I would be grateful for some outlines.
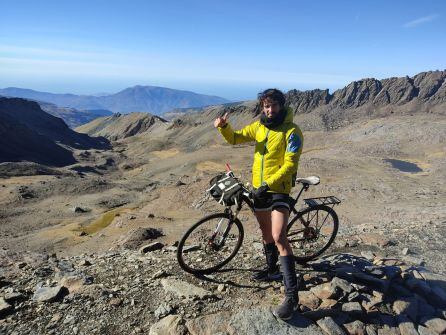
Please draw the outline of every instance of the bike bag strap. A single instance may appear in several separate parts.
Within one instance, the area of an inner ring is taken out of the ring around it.
[[[226,174],[221,174],[211,179],[210,183],[211,187],[207,190],[216,201],[221,204],[225,206],[231,206],[235,204],[238,192],[242,189],[242,184],[235,178],[225,173]]]

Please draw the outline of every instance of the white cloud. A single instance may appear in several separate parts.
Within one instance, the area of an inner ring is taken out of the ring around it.
[[[418,26],[425,23],[430,22],[438,18],[440,16],[437,14],[432,14],[432,15],[421,17],[406,23],[402,26],[405,28],[410,28]]]

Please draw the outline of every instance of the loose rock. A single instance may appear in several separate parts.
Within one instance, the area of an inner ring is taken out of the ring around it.
[[[183,334],[187,331],[183,324],[183,320],[181,316],[175,315],[169,315],[167,316],[151,326],[149,333],[149,335],[178,335]]]
[[[319,326],[326,334],[331,335],[346,335],[346,334],[339,325],[337,325],[331,317],[325,317],[325,318],[318,320],[317,323]]]
[[[420,323],[423,325],[439,334],[444,334],[446,331],[446,321],[442,319],[438,318],[425,318],[420,321]]]
[[[203,299],[208,297],[212,297],[213,295],[212,293],[204,289],[183,281],[175,279],[161,279],[161,283],[165,291],[172,293],[180,297],[190,299]]]
[[[54,287],[41,287],[36,290],[34,294],[32,299],[35,301],[40,302],[52,302],[57,300],[62,296],[64,287],[62,286],[58,286]]]
[[[140,248],[139,251],[140,253],[145,254],[145,253],[153,251],[162,249],[164,246],[164,244],[160,242],[154,242]]]

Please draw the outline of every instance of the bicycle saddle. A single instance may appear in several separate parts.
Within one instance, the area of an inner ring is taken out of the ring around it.
[[[310,185],[316,185],[320,183],[320,178],[317,176],[308,176],[310,177],[302,178],[296,178],[296,182],[299,183]]]

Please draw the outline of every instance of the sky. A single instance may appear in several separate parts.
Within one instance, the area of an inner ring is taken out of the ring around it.
[[[422,71],[446,69],[446,1],[378,0],[351,1],[211,0],[145,1],[135,0],[117,1],[109,0],[45,1],[0,0],[0,88],[18,87],[56,93],[94,94],[113,93],[134,85],[154,85],[220,96],[232,100],[255,99],[258,92],[269,87],[304,90],[317,88],[334,90],[360,78],[372,77],[380,79],[395,76],[413,75]]]

